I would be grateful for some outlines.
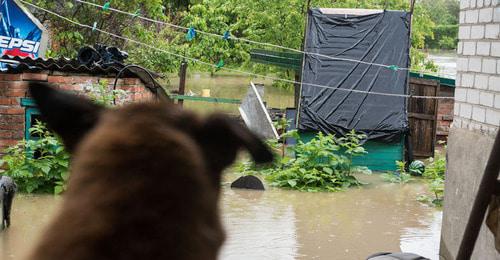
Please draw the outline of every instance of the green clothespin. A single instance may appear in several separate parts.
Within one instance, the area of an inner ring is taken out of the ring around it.
[[[219,70],[224,67],[225,64],[224,63],[223,59],[220,59],[218,63],[216,65],[216,69]]]
[[[389,69],[394,71],[398,71],[399,69],[400,68],[396,65],[391,65],[387,67]]]
[[[137,9],[134,13],[134,17],[136,17],[140,16],[141,12],[140,13],[140,9]]]
[[[103,11],[108,11],[110,7],[110,3],[108,0],[102,7]]]

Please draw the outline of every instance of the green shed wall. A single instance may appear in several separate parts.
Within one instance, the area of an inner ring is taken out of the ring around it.
[[[368,167],[371,171],[392,171],[396,170],[395,162],[399,160],[401,162],[404,158],[404,136],[401,136],[400,141],[395,143],[386,143],[378,141],[367,141],[363,146],[368,153],[363,156],[355,157],[353,160],[353,164],[357,166],[364,166]],[[300,134],[302,142],[308,142],[313,139],[316,135],[316,133],[310,132],[301,132]]]

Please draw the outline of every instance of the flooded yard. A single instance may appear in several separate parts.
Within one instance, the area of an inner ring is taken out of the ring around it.
[[[433,259],[437,259],[440,233],[441,212],[416,201],[416,196],[425,192],[426,188],[423,183],[412,183],[403,185],[384,183],[377,174],[369,176],[359,176],[363,181],[371,183],[363,187],[336,193],[306,193],[270,188],[265,192],[241,190],[232,190],[225,186],[222,198],[222,215],[228,237],[221,253],[220,260],[273,259],[364,259],[372,253],[383,251],[407,251],[417,253]],[[33,244],[60,204],[62,198],[57,196],[43,195],[19,195],[15,200],[13,211],[13,224],[11,228],[0,234],[0,259],[21,259]],[[233,180],[235,176],[227,176],[228,181]]]
[[[225,184],[221,203],[223,220],[227,233],[227,240],[221,252],[220,260],[287,259],[365,259],[369,254],[385,251],[403,251],[416,253],[432,259],[438,259],[441,219],[441,211],[416,201],[416,197],[427,192],[425,183],[416,182],[402,185],[383,182],[379,176],[375,174],[370,176],[359,176],[361,180],[370,183],[362,187],[336,193],[307,193],[271,188],[264,192],[241,190],[231,190]],[[12,220],[13,226],[4,232],[0,232],[0,259],[22,259],[42,233],[43,229],[57,210],[62,198],[58,196],[44,195],[21,195],[15,198]],[[246,94],[251,77],[225,76],[210,77],[204,74],[191,74],[187,81],[186,94],[199,96],[204,89],[210,89],[211,97],[242,99]],[[260,79],[253,82],[266,84],[265,99],[269,107],[284,108],[293,106],[293,91],[270,87],[273,82]],[[217,110],[238,114],[238,106],[233,104],[220,104],[186,101],[185,107],[204,113]],[[454,73],[455,56],[451,55],[431,56],[448,73]],[[171,77],[169,90],[178,89],[178,78]],[[227,181],[235,180],[236,176],[227,176]]]

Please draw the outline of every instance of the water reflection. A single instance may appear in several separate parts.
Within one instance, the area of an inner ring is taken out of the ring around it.
[[[222,200],[223,219],[228,235],[228,239],[222,250],[220,260],[268,259],[363,259],[374,252],[403,250],[423,255],[432,259],[437,259],[440,232],[441,212],[415,201],[416,196],[425,191],[425,185],[417,183],[404,185],[383,183],[378,176],[361,176],[363,181],[372,183],[362,188],[336,193],[305,193],[275,189],[269,189],[263,192],[224,189]],[[61,198],[52,196],[31,196],[21,195],[16,198],[13,210],[13,224],[11,228],[0,234],[0,259],[19,259],[27,253],[60,204]],[[235,176],[227,176],[228,180],[232,180]]]
[[[61,197],[46,195],[38,195],[36,196],[19,194],[15,198],[12,210],[12,224],[10,228],[0,232],[0,259],[23,259],[26,253],[28,253],[42,231],[45,225],[49,223],[61,201]]]
[[[229,237],[222,253],[222,260],[235,259],[364,259],[372,253],[383,251],[407,251],[423,255],[432,259],[437,259],[441,218],[440,212],[415,201],[417,195],[425,192],[425,186],[419,183],[402,185],[383,183],[378,176],[361,176],[364,180],[372,183],[360,189],[354,189],[340,193],[304,193],[271,189],[264,192],[225,190],[223,209],[227,232]]]
[[[186,94],[201,95],[203,89],[210,89],[210,93],[211,97],[225,98],[242,99],[246,94],[251,81],[264,84],[265,90],[264,99],[268,106],[274,108],[282,108],[293,107],[293,91],[272,87],[272,81],[264,79],[253,79],[249,77],[241,76],[217,76],[211,77],[207,74],[195,74],[186,79]],[[238,105],[232,104],[217,104],[213,103],[190,101],[185,101],[185,107],[201,113],[207,113],[215,111],[223,111],[235,114],[238,114]],[[176,76],[170,79],[170,90],[174,90],[178,89],[179,80]]]

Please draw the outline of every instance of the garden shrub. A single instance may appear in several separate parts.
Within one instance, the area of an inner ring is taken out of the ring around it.
[[[402,184],[407,183],[413,180],[414,179],[410,176],[412,175],[406,171],[406,162],[402,161],[396,161],[396,165],[398,169],[394,172],[387,172],[381,175],[384,180],[393,183],[398,183]]]
[[[362,184],[351,174],[357,169],[352,165],[352,157],[366,154],[365,150],[360,143],[367,136],[353,132],[348,133],[345,137],[338,138],[333,135],[325,135],[320,133],[313,139],[307,143],[300,141],[292,148],[296,158],[285,157],[281,159],[281,165],[275,165],[270,169],[263,171],[267,178],[273,186],[288,188],[304,191],[314,192],[321,191],[337,191],[354,186],[358,186]]]
[[[446,156],[441,153],[437,153],[435,157],[429,159],[429,163],[426,168],[422,176],[427,180],[429,189],[433,194],[431,197],[423,195],[424,196],[419,196],[418,200],[424,202],[429,202],[436,206],[441,206],[444,198],[444,184],[446,169]]]
[[[37,122],[30,130],[31,134],[40,137],[32,140],[23,140],[12,146],[6,149],[6,153],[0,161],[0,165],[5,165],[7,169],[3,174],[10,176],[14,179],[17,184],[20,191],[30,193],[51,193],[58,194],[65,190],[66,181],[68,177],[69,155],[65,150],[60,140],[49,131],[46,128],[44,124]]]
[[[69,176],[69,165],[70,157],[59,138],[49,131],[43,123],[38,122],[29,130],[32,136],[37,136],[31,140],[22,140],[5,150],[5,154],[0,161],[0,167],[6,168],[3,174],[10,176],[15,180],[21,192],[32,193],[51,193],[58,194],[65,191],[67,180]],[[96,103],[105,106],[112,106],[115,100],[119,103],[124,102],[128,92],[123,90],[114,90],[110,88],[107,81],[103,80],[96,84],[90,84],[84,87],[84,91],[87,96]]]

